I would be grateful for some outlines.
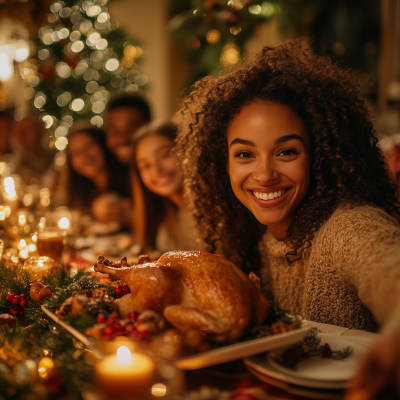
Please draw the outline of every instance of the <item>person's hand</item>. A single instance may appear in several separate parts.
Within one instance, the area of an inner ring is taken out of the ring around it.
[[[92,213],[96,220],[100,222],[106,223],[114,221],[117,221],[122,223],[125,222],[128,213],[130,209],[130,201],[127,199],[122,199],[118,196],[114,194],[104,194],[97,197],[92,203]]]
[[[400,399],[400,330],[389,335],[387,334],[378,340],[360,361],[357,373],[350,383],[349,387],[345,396],[345,400],[362,400],[385,399],[391,400]]]

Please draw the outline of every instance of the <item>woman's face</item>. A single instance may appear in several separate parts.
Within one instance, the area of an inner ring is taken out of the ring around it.
[[[308,189],[310,180],[310,151],[309,138],[302,120],[289,107],[268,102],[255,102],[244,108],[233,120],[228,128],[227,137],[229,149],[229,159],[228,170],[233,191],[240,202],[248,208],[260,223],[267,226],[278,239],[284,239],[294,211],[302,201]]]
[[[136,164],[143,184],[152,192],[164,197],[168,197],[180,191],[182,187],[182,177],[179,169],[177,165],[176,160],[171,151],[173,146],[172,140],[161,134],[155,133],[151,133],[139,141],[136,147]]]
[[[104,155],[100,146],[90,135],[84,132],[80,132],[72,136],[69,142],[68,151],[70,162],[73,169],[79,174],[89,179],[93,179],[96,175],[104,169],[105,165],[105,160]]]

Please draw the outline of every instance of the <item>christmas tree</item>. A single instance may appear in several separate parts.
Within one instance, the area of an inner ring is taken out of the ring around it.
[[[65,149],[68,143],[66,136],[71,125],[78,119],[89,119],[93,125],[100,127],[103,123],[102,115],[112,94],[118,91],[140,93],[147,82],[147,76],[137,70],[137,60],[143,53],[142,49],[125,35],[119,28],[119,23],[110,16],[107,6],[107,0],[64,1],[60,0],[52,3],[49,12],[46,16],[48,23],[38,30],[37,56],[19,64],[20,74],[29,86],[24,93],[25,98],[32,100],[35,108],[39,111],[47,129],[53,138],[51,144],[59,150]]]

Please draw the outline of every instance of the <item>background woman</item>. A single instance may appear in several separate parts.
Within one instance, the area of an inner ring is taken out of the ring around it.
[[[281,46],[266,47],[250,62],[219,78],[208,77],[200,81],[184,104],[184,117],[176,151],[183,169],[196,220],[211,251],[216,250],[243,268],[260,269],[264,280],[283,307],[314,321],[373,331],[379,325],[384,327],[386,334],[361,365],[362,370],[353,382],[352,399],[371,399],[383,390],[388,381],[399,396],[400,360],[400,228],[389,214],[400,209],[395,186],[390,180],[366,106],[353,76],[337,67],[327,58],[317,56],[299,43],[289,42]]]
[[[176,126],[171,123],[164,123],[155,121],[144,126],[137,131],[133,137],[134,157],[132,168],[132,186],[134,194],[133,217],[133,232],[138,243],[145,249],[157,249],[161,251],[180,250],[194,250],[199,248],[197,237],[192,218],[188,213],[183,199],[182,176],[172,152],[173,142],[176,136]]]
[[[73,129],[69,136],[68,157],[68,175],[67,194],[69,207],[79,210],[83,213],[92,213],[95,218],[101,222],[118,221],[122,223],[126,222],[126,213],[130,213],[131,203],[129,199],[130,185],[123,179],[123,175],[119,173],[120,167],[119,163],[107,148],[105,134],[101,129],[83,127]]]

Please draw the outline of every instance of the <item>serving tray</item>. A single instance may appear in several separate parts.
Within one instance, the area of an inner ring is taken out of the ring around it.
[[[296,343],[302,340],[312,328],[308,321],[302,320],[300,328],[295,330],[261,338],[254,339],[228,345],[215,349],[177,359],[175,365],[179,368],[185,370],[194,370],[249,357],[260,353],[273,350]],[[61,326],[86,346],[89,347],[92,345],[91,341],[83,334],[68,324],[59,319],[57,316],[44,306],[42,306],[42,310],[55,322]]]

